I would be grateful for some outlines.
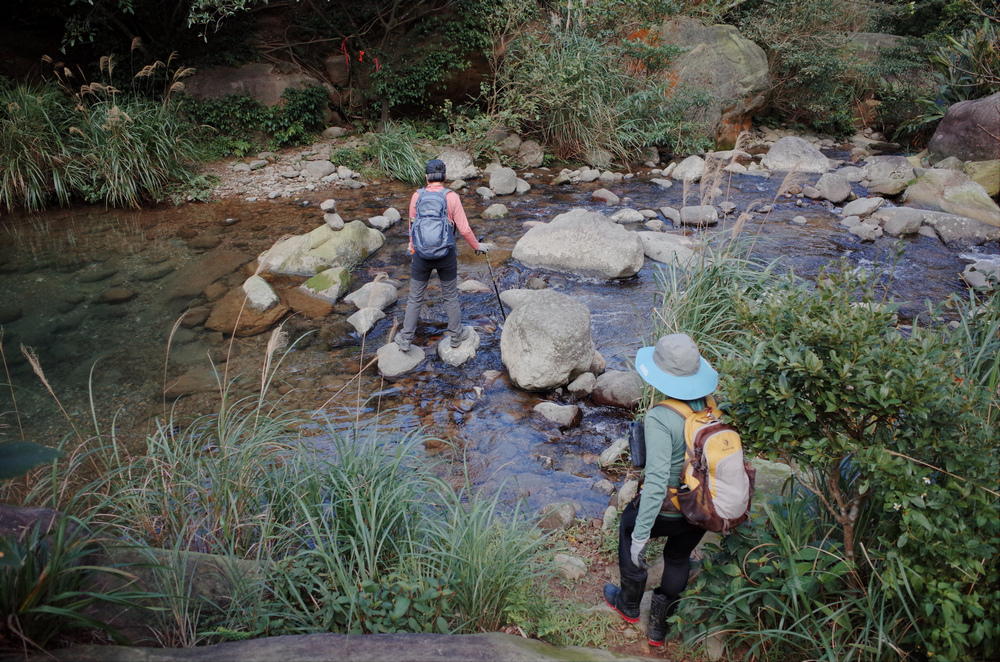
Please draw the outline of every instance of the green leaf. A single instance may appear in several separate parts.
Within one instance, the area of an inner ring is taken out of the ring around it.
[[[909,537],[909,533],[903,533],[899,538],[896,545],[900,548],[904,547],[908,541]]]
[[[410,599],[406,597],[400,597],[396,602],[392,614],[393,619],[400,619],[408,611],[410,604]]]

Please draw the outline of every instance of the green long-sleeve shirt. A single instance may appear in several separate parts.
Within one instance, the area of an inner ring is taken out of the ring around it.
[[[685,452],[684,427],[685,421],[683,416],[666,407],[654,406],[648,410],[644,418],[644,426],[646,450],[645,476],[636,523],[632,535],[637,540],[647,539],[666,495],[668,486],[679,487]],[[707,408],[704,397],[696,400],[685,401],[695,412]],[[663,513],[664,517],[683,517],[678,513]]]

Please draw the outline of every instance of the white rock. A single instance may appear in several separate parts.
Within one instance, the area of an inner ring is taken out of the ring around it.
[[[505,205],[497,203],[489,206],[482,214],[482,218],[490,220],[505,218],[509,217],[509,211]]]
[[[345,225],[343,218],[338,213],[328,213],[324,214],[324,222],[333,230],[337,231],[343,229]]]
[[[629,447],[629,442],[627,438],[622,437],[614,440],[610,446],[601,453],[598,462],[600,467],[607,467],[619,460]]]
[[[392,378],[411,371],[421,364],[425,358],[424,350],[412,344],[408,352],[404,352],[392,341],[379,349],[376,354],[378,358],[378,368],[381,375],[388,378]]]
[[[885,200],[880,197],[874,197],[870,198],[860,198],[851,202],[844,206],[840,213],[844,217],[855,215],[863,219],[872,213],[884,204]]]
[[[458,285],[458,289],[460,292],[481,294],[486,293],[491,293],[494,291],[487,285],[477,280],[469,279],[462,282]]]
[[[360,310],[366,308],[376,308],[383,310],[397,302],[398,294],[396,287],[384,281],[367,283],[356,291],[344,297],[344,301],[350,303]]]
[[[610,217],[612,221],[623,224],[628,223],[636,223],[645,221],[645,216],[637,210],[629,208],[625,208],[617,212]]]
[[[551,402],[541,402],[532,409],[537,412],[550,421],[554,422],[561,428],[569,428],[578,426],[582,416],[582,412],[578,406],[574,405],[562,405]]]
[[[682,225],[707,226],[713,226],[718,224],[719,219],[718,212],[714,206],[708,205],[684,206],[680,211],[680,221]]]
[[[568,392],[575,397],[582,398],[590,394],[596,384],[596,376],[590,372],[586,372],[581,375],[571,382],[567,387]]]
[[[281,301],[269,283],[258,275],[250,276],[244,283],[242,287],[247,297],[247,304],[254,309],[262,312],[267,311],[275,307]]]
[[[584,561],[576,557],[560,553],[554,556],[554,563],[556,566],[557,574],[564,579],[571,581],[579,580],[587,575],[587,569]]]
[[[388,219],[393,223],[399,222],[402,218],[400,213],[396,208],[390,207],[383,212],[382,216]]]
[[[346,320],[355,328],[359,335],[365,335],[377,322],[385,317],[385,313],[381,309],[375,308],[364,308],[359,310]]]
[[[637,494],[639,485],[637,480],[631,479],[624,483],[618,493],[618,506],[619,510],[623,509],[635,496]]]
[[[650,182],[662,188],[667,189],[671,188],[673,184],[671,180],[659,178],[652,178]]]
[[[452,366],[457,367],[476,357],[476,351],[480,346],[481,342],[481,338],[477,331],[471,326],[463,327],[469,331],[468,337],[456,348],[451,347],[450,341],[450,337],[446,335],[437,344],[437,352],[442,361]]]
[[[677,165],[672,174],[673,179],[682,181],[695,182],[701,179],[705,171],[705,163],[703,159],[693,154],[685,159]]]

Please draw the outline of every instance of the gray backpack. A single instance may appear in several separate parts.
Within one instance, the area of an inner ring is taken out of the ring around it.
[[[430,191],[420,188],[415,206],[416,216],[411,220],[410,236],[416,254],[422,258],[431,260],[443,258],[455,244],[454,230],[447,214],[447,191]]]

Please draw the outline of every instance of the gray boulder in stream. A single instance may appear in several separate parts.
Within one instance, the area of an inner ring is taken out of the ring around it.
[[[944,169],[931,169],[923,172],[905,191],[904,202],[970,218],[996,227],[1000,225],[1000,206],[990,198],[985,189],[962,172]]]
[[[636,275],[642,266],[644,255],[642,242],[635,232],[631,232],[599,213],[578,208],[555,217],[551,222],[532,227],[517,243],[511,256],[526,266],[570,273],[585,277],[607,279],[627,278]]]
[[[289,237],[278,241],[258,259],[260,271],[286,275],[312,276],[331,267],[344,267],[349,269],[360,264],[385,243],[384,234],[358,220],[346,224],[342,230],[337,231],[325,224],[306,234]]]
[[[830,168],[829,159],[821,153],[819,149],[804,139],[794,136],[788,136],[778,139],[761,160],[761,165],[773,172],[785,172],[792,171],[808,173],[826,173]]]
[[[512,382],[521,389],[532,391],[547,391],[563,386],[589,370],[594,359],[595,349],[591,336],[590,309],[571,297],[551,290],[519,290],[506,290],[501,295],[502,302],[514,310],[508,315],[500,340],[501,358],[509,373]]]

